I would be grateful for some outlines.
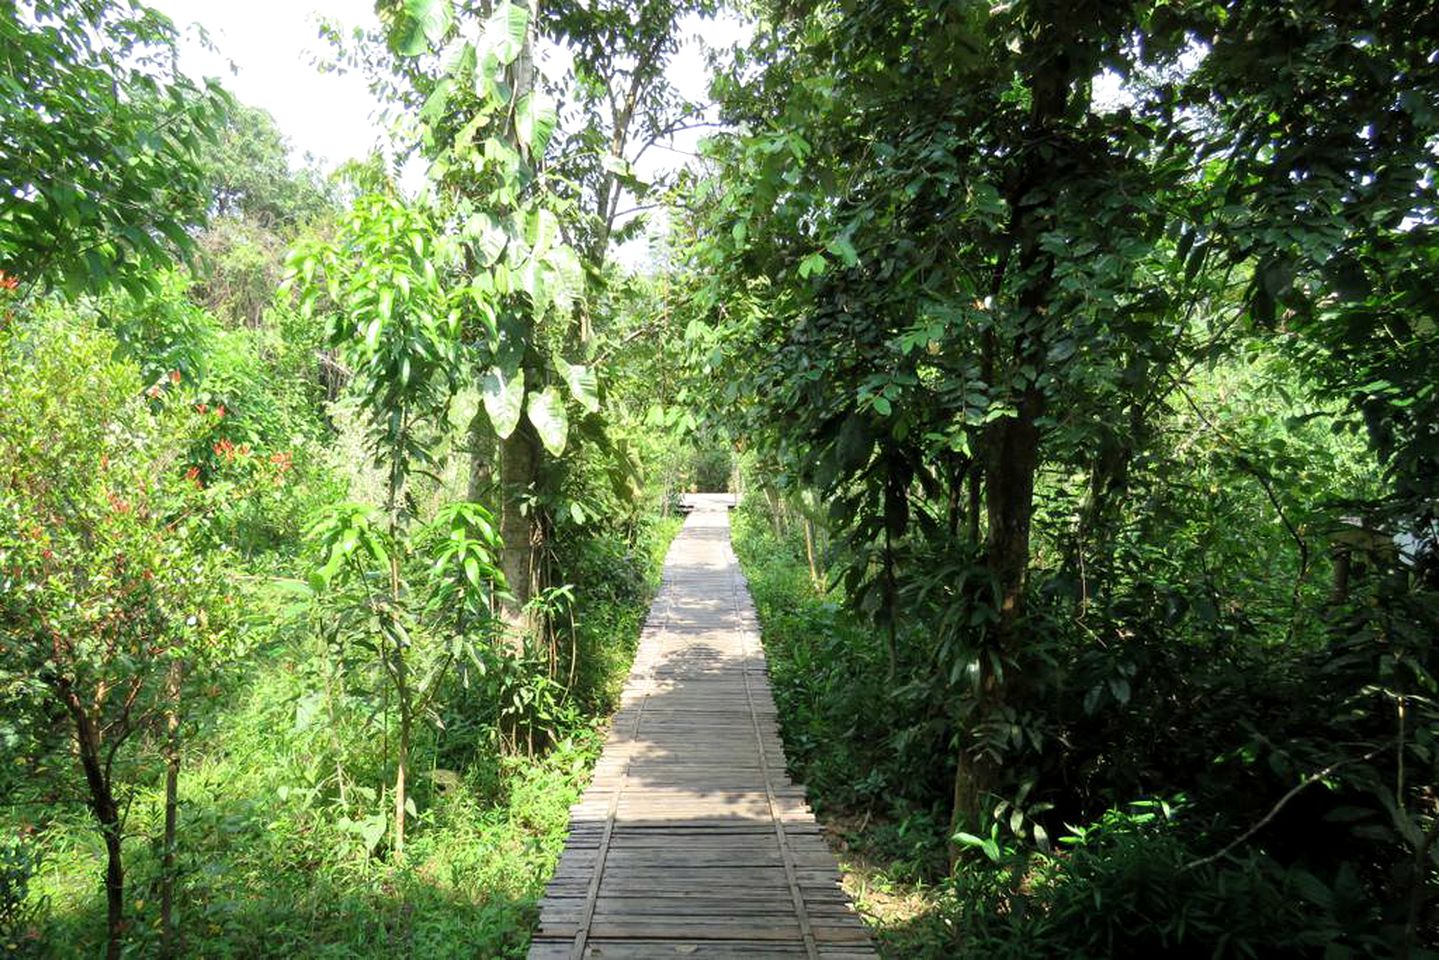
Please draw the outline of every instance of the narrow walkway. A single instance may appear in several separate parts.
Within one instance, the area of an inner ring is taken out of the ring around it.
[[[529,955],[532,960],[581,960],[585,958],[808,958],[812,960],[874,960],[868,935],[839,885],[836,865],[805,802],[803,789],[789,783],[752,602],[729,544],[728,496],[691,496],[695,508],[668,554],[663,585],[643,631],[635,663],[592,785],[572,810],[569,840],[541,907],[540,926]]]

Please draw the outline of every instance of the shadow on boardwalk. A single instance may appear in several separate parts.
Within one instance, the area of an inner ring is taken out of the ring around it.
[[[572,811],[570,838],[541,908],[540,927],[531,947],[530,960],[593,957],[650,958],[684,956],[715,958],[801,957],[852,960],[875,957],[868,935],[840,887],[837,868],[798,786],[789,782],[752,604],[731,550],[724,502],[700,501],[671,549],[661,590],[645,628],[635,663],[592,785]]]

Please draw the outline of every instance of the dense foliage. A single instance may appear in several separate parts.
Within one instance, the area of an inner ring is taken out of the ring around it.
[[[1417,955],[1434,942],[1435,615],[1434,383],[1439,381],[1432,294],[1409,286],[1415,265],[1434,251],[1435,23],[1432,11],[1396,4],[1012,4],[820,2],[774,5],[718,90],[736,132],[716,138],[694,210],[696,289],[705,305],[701,361],[723,377],[733,426],[755,451],[754,478],[816,580],[879,633],[857,630],[838,611],[770,600],[781,637],[799,637],[794,609],[819,617],[811,639],[782,646],[796,755],[822,800],[930,838],[919,877],[951,876],[932,952],[980,956]]]
[[[0,48],[5,80],[0,89],[0,177],[4,205],[0,215],[0,258],[9,274],[31,285],[62,286],[75,293],[116,282],[138,291],[156,266],[193,246],[186,229],[201,220],[210,196],[200,157],[231,101],[215,86],[198,87],[174,69],[174,27],[165,17],[143,6],[87,0],[21,0],[0,6]]]
[[[595,240],[588,247],[593,284],[563,237],[587,228],[542,175],[557,108],[547,92],[524,87],[537,28],[523,4],[463,12],[441,3],[385,9],[361,56],[382,71],[400,111],[418,89],[429,106],[396,127],[398,142],[433,164],[422,196],[401,193],[378,158],[349,164],[332,180],[294,163],[271,117],[174,73],[176,35],[165,17],[137,3],[36,3],[2,11],[4,204],[0,218],[0,782],[0,942],[14,955],[519,956],[572,804],[598,751],[597,723],[614,705],[674,522],[663,518],[684,457],[673,433],[641,430],[649,355],[626,351],[624,337],[658,308],[642,280],[608,302]],[[431,51],[473,25],[482,27],[458,56],[436,65]],[[600,148],[576,139],[561,164]],[[670,19],[650,26],[659,44]]]
[[[337,68],[361,70],[382,102],[392,150],[324,174],[294,158],[271,117],[177,73],[174,27],[140,2],[34,0],[0,5],[0,944],[18,956],[519,956],[630,659],[683,488],[738,489],[737,545],[759,607],[790,761],[844,855],[850,887],[890,955],[906,957],[1439,956],[1439,712],[1433,642],[1439,624],[1439,302],[1435,302],[1439,14],[1424,3],[794,0],[727,5],[713,0],[382,0],[357,34],[324,27]],[[716,114],[678,93],[684,24],[735,9],[752,19],[746,41],[713,62],[719,125],[696,164],[674,176],[642,176],[646,154]],[[663,203],[669,230],[640,271],[615,256]]]

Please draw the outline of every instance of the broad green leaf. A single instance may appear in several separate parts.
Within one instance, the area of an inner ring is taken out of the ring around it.
[[[544,93],[534,93],[523,96],[516,110],[516,131],[521,143],[527,147],[532,157],[542,156],[554,132],[558,119],[555,101]]]
[[[422,119],[432,123],[443,116],[448,106],[454,83],[450,77],[444,77],[436,85],[434,89],[421,108],[420,115]]]
[[[541,391],[529,393],[527,415],[534,426],[546,450],[553,456],[560,456],[565,449],[568,430],[568,420],[562,396],[555,387],[550,386]]]
[[[541,262],[529,257],[513,274],[513,279],[517,288],[529,297],[537,317],[542,313],[547,305],[544,301],[545,285],[544,268]]]
[[[497,436],[501,439],[508,438],[519,424],[524,404],[525,392],[524,374],[522,369],[510,373],[498,367],[493,367],[480,378],[480,390],[484,407]]]
[[[503,254],[507,243],[506,233],[496,218],[487,213],[479,213],[471,217],[466,223],[464,233],[465,237],[473,241],[476,249],[480,255],[481,266],[489,267],[498,261]]]
[[[480,392],[475,387],[465,387],[454,394],[447,408],[447,420],[455,429],[462,430],[467,429],[478,413],[481,402]]]
[[[444,73],[447,79],[468,74],[477,68],[477,52],[473,43],[462,39],[457,39],[448,45],[442,55],[442,62]]]
[[[494,348],[497,365],[508,370],[518,369],[522,362],[526,351],[527,331],[525,322],[512,314],[507,313],[498,320],[497,325],[498,336]]]
[[[541,206],[535,213],[530,223],[529,237],[532,249],[532,256],[537,259],[543,258],[559,235],[559,221],[553,212]]]
[[[828,243],[827,248],[830,252],[837,256],[846,267],[854,267],[858,262],[857,251],[848,237],[842,236],[833,239]]]
[[[807,278],[812,275],[823,275],[828,264],[823,253],[816,252],[807,256],[801,261],[798,271],[800,278]]]
[[[551,267],[552,297],[555,306],[562,312],[568,312],[576,299],[582,294],[584,286],[584,277],[583,268],[576,253],[568,246],[562,244],[553,248],[545,257],[546,263]]]
[[[416,56],[426,52],[443,38],[454,22],[453,0],[404,0],[402,6],[391,33],[391,41],[394,51],[402,56]]]
[[[376,316],[369,323],[366,328],[364,336],[364,344],[367,350],[372,352],[377,349],[380,335],[384,322],[383,316]]]
[[[485,39],[490,51],[501,65],[508,66],[516,60],[523,48],[529,17],[528,9],[505,0],[494,9],[486,24]]]
[[[592,368],[579,364],[560,363],[560,367],[566,383],[578,403],[590,413],[597,413],[599,409],[598,384],[597,374]]]
[[[383,838],[387,827],[386,818],[380,814],[376,814],[359,821],[357,825],[362,841],[367,849],[373,851]]]

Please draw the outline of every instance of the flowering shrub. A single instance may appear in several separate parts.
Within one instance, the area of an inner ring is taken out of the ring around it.
[[[204,425],[185,404],[153,404],[132,366],[114,359],[114,341],[58,307],[45,307],[0,331],[0,633],[0,695],[41,728],[59,716],[67,722],[89,802],[107,849],[106,884],[112,944],[125,928],[122,785],[148,775],[133,748],[139,732],[169,730],[172,763],[179,764],[174,742],[184,676],[225,660],[229,599],[217,554],[201,550],[210,521],[222,507],[246,496],[246,474],[200,491],[182,456]]]

